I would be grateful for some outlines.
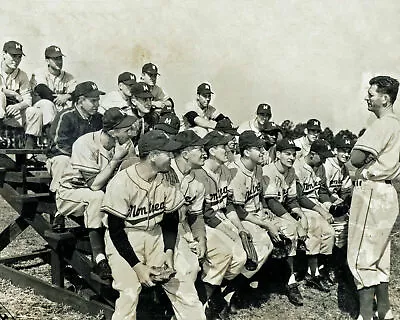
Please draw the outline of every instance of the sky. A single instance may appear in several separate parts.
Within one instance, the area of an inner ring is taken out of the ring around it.
[[[197,86],[203,82],[210,82],[214,94],[212,104],[221,112],[229,116],[237,125],[254,117],[258,103],[267,103],[272,106],[273,120],[279,123],[286,119],[296,122],[305,122],[311,118],[321,119],[323,127],[328,126],[336,132],[342,128],[357,132],[373,120],[364,101],[369,79],[375,75],[389,75],[400,79],[400,2],[395,0],[357,0],[339,1],[317,0],[245,0],[205,0],[201,1],[155,0],[140,1],[132,0],[108,1],[90,0],[16,0],[2,2],[0,41],[16,40],[22,44],[26,55],[19,66],[30,75],[39,68],[45,68],[44,49],[50,45],[59,45],[65,55],[64,68],[80,81],[92,80],[106,92],[116,90],[118,73],[129,70],[139,76],[143,63],[152,62],[158,66],[160,75],[158,82],[175,101],[176,110],[179,114],[186,102],[195,99]]]

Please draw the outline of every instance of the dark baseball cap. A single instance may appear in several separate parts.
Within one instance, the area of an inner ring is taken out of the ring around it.
[[[206,140],[197,135],[194,131],[190,130],[187,130],[180,132],[173,138],[177,141],[182,144],[182,148],[185,148],[193,146],[204,146],[206,142]]]
[[[122,72],[118,77],[118,84],[122,82],[123,83],[127,85],[132,85],[136,83],[136,77],[133,73],[129,72]]]
[[[239,135],[239,133],[237,131],[237,127],[233,127],[233,125],[230,119],[226,117],[227,118],[222,119],[216,123],[215,130],[232,135]]]
[[[213,94],[213,92],[211,90],[211,86],[207,83],[204,83],[200,84],[197,88],[197,94],[201,94],[199,95],[206,94]]]
[[[308,120],[306,124],[306,128],[310,130],[321,131],[322,131],[321,126],[321,122],[319,120],[315,119],[311,119],[309,120]]]
[[[282,151],[290,149],[294,149],[296,151],[300,151],[301,149],[300,147],[296,146],[293,140],[288,138],[284,138],[282,139],[277,141],[276,146],[276,150],[278,151]]]
[[[136,97],[143,98],[153,98],[153,96],[150,90],[150,89],[149,85],[143,82],[137,82],[131,86],[131,94]]]
[[[171,112],[165,114],[161,116],[158,122],[154,127],[154,129],[162,130],[163,131],[167,133],[172,135],[176,135],[179,131],[180,127],[180,122],[179,118],[173,113]]]
[[[332,153],[332,149],[329,143],[326,141],[322,139],[316,139],[311,145],[310,151],[316,153],[322,157],[327,158],[332,157],[335,155]]]
[[[64,56],[64,55],[59,47],[54,45],[51,45],[45,49],[45,57],[48,58],[54,58],[62,56]]]
[[[208,150],[213,147],[220,145],[225,145],[232,140],[232,138],[223,134],[219,132],[214,130],[206,134],[207,135],[203,138],[205,142],[204,147]]]
[[[280,127],[280,126],[275,123],[271,121],[272,122],[266,122],[263,126],[261,131],[266,132],[278,131],[282,132],[281,128]]]
[[[142,73],[146,73],[152,75],[161,75],[158,73],[158,69],[156,65],[152,63],[146,63],[142,68]]]
[[[139,138],[138,145],[139,155],[143,155],[155,150],[164,151],[169,152],[179,150],[182,146],[182,144],[167,136],[163,131],[159,130],[152,130],[147,132]]]
[[[7,53],[14,54],[21,54],[25,56],[24,52],[23,54],[22,46],[19,42],[13,41],[9,41],[3,44],[3,51]]]
[[[272,114],[271,110],[271,106],[265,103],[261,103],[261,105],[260,103],[257,109],[257,114],[271,116]]]
[[[91,97],[98,97],[105,94],[105,92],[99,90],[97,86],[94,82],[90,81],[86,81],[76,85],[73,95],[76,98],[80,96]]]
[[[124,128],[129,127],[139,119],[135,116],[130,116],[121,111],[118,107],[113,107],[107,110],[106,110],[104,114],[102,119],[103,123],[103,129],[107,130]]]
[[[340,135],[336,136],[333,143],[334,147],[344,149],[352,149],[354,146],[354,141],[348,137],[343,135]]]
[[[257,136],[254,131],[250,130],[246,130],[239,135],[239,148],[241,149],[245,149],[254,147],[258,148],[264,146],[264,142],[259,138]]]

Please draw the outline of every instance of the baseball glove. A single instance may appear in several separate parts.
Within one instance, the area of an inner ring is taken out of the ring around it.
[[[246,270],[252,271],[256,270],[258,264],[258,260],[257,253],[254,246],[251,236],[247,233],[243,231],[242,230],[239,234],[242,244],[247,256],[247,260],[245,266]]]
[[[349,211],[349,206],[345,203],[339,203],[341,204],[333,205],[329,208],[329,212],[331,213],[333,217],[340,217],[348,213]]]
[[[154,267],[156,266],[151,267],[154,272],[154,273],[151,277],[152,281],[156,284],[162,284],[167,282],[172,278],[175,276],[176,272],[174,269],[170,268],[166,265],[164,265],[160,267]]]
[[[272,258],[278,259],[282,259],[286,258],[291,250],[292,245],[292,241],[284,235],[282,234],[280,234],[281,241],[274,243],[274,247],[271,254]]]

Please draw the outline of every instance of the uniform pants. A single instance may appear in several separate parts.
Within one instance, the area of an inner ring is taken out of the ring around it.
[[[380,284],[380,282],[389,282],[390,266],[390,234],[397,217],[399,209],[397,192],[391,184],[385,184],[384,182],[362,181],[361,185],[354,188],[350,212],[348,238],[348,252],[347,257],[349,267],[354,277],[357,288],[360,289]]]
[[[309,255],[315,255],[319,254],[328,255],[332,254],[334,244],[335,236],[335,232],[333,228],[318,212],[303,208],[302,209],[308,221],[308,229],[307,238],[305,242],[307,251],[306,254]]]
[[[56,201],[57,211],[61,214],[66,216],[70,215],[79,216],[84,216],[84,222],[86,227],[95,229],[103,226],[102,220],[105,214],[100,211],[104,195],[104,191],[94,191],[88,188],[83,188],[69,189],[63,186],[60,186],[56,194]]]
[[[69,163],[70,157],[65,155],[58,155],[51,158],[47,159],[46,164],[47,169],[52,178],[49,189],[53,192],[56,192],[59,187],[60,180],[62,176],[65,169]]]
[[[107,229],[105,236],[106,253],[112,272],[113,280],[113,288],[119,292],[119,297],[116,302],[115,309],[112,320],[132,320],[136,319],[136,310],[140,293],[142,288],[135,271],[130,266],[125,259],[121,257],[115,248],[110,238],[108,230]],[[162,286],[170,300],[177,320],[206,320],[203,307],[198,297],[193,281],[179,272],[173,278]],[[165,260],[163,237],[160,226],[157,225],[153,230],[147,231],[129,229],[125,229],[127,233],[129,241],[140,261],[149,266],[162,266]]]

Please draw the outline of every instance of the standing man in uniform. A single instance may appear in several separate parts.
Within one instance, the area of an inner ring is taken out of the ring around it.
[[[241,133],[247,130],[250,130],[255,132],[258,137],[261,136],[261,132],[267,122],[269,122],[272,117],[271,107],[270,105],[265,103],[261,103],[257,108],[256,114],[255,118],[245,122],[240,125],[237,132]]]
[[[31,149],[35,147],[37,137],[41,135],[42,123],[42,115],[40,110],[32,107],[31,86],[27,74],[18,67],[24,54],[22,49],[22,45],[15,41],[7,41],[3,47],[3,54],[0,69],[0,122],[15,127],[24,127],[26,139],[25,147]]]
[[[357,141],[351,154],[351,163],[358,168],[356,175],[357,180],[354,188],[349,218],[348,263],[358,289],[360,304],[359,320],[370,320],[373,316],[373,302],[375,294],[379,319],[395,319],[390,306],[388,290],[390,267],[390,234],[399,212],[397,193],[391,182],[400,172],[399,156],[400,152],[400,121],[398,117],[393,111],[393,105],[396,100],[399,84],[397,80],[387,76],[376,76],[369,81],[370,86],[366,99],[368,110],[375,114],[377,118]]]
[[[294,140],[295,143],[297,147],[301,149],[296,155],[298,159],[304,157],[309,154],[311,146],[312,143],[316,140],[317,140],[322,130],[321,127],[321,123],[319,120],[315,119],[311,119],[306,122],[306,127],[304,130],[304,136]]]
[[[69,73],[63,70],[63,59],[64,55],[58,46],[53,45],[45,48],[45,60],[47,64],[47,68],[44,70],[39,70],[32,74],[31,83],[33,94],[34,106],[42,111],[43,131],[47,133],[47,128],[49,128],[57,112],[59,112],[70,106],[69,102],[72,98],[72,94],[77,84],[76,79]]]
[[[114,281],[113,286],[119,293],[119,297],[116,302],[112,320],[136,319],[136,310],[142,286],[150,287],[155,285],[151,279],[155,271],[151,267],[167,266],[174,269],[174,248],[176,243],[178,222],[178,211],[184,204],[185,199],[177,186],[170,183],[163,173],[168,173],[171,167],[171,152],[178,150],[181,144],[167,137],[162,131],[153,130],[146,133],[140,138],[138,146],[140,161],[124,170],[120,171],[108,184],[102,208],[107,215],[107,228],[105,238],[107,256],[109,260]],[[179,272],[171,279],[162,285],[173,306],[175,317],[179,320],[195,319],[205,320],[205,314],[196,292],[193,281],[190,277]]]
[[[107,110],[112,107],[118,107],[125,113],[129,114],[133,111],[131,109],[133,106],[131,99],[132,94],[131,92],[131,88],[136,82],[136,77],[133,73],[129,72],[122,72],[118,77],[118,90],[109,92],[101,99],[99,111],[102,115]]]

